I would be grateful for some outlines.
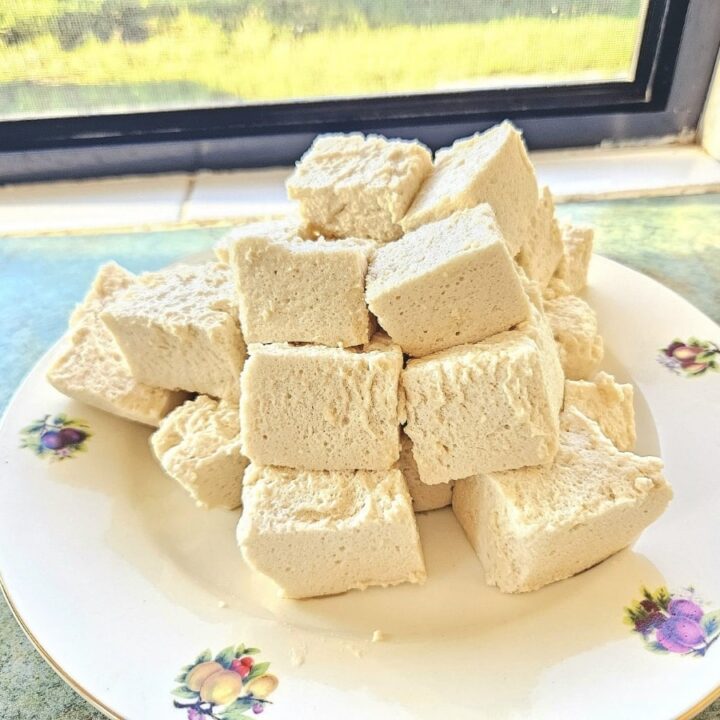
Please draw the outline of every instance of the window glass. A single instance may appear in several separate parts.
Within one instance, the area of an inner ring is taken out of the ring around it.
[[[0,119],[222,106],[252,103],[426,92],[457,92],[478,88],[633,79],[636,52],[645,14],[645,0],[0,0]]]

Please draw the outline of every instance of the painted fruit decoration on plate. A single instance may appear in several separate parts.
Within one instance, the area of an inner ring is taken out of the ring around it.
[[[31,449],[36,455],[53,460],[61,460],[73,457],[76,453],[86,451],[86,442],[91,436],[88,424],[81,420],[70,418],[63,414],[54,415],[49,414],[22,429],[21,434],[21,447]]]
[[[687,342],[677,339],[664,348],[659,350],[658,361],[676,374],[691,377],[699,376],[711,371],[720,371],[720,346],[713,342],[701,340],[692,336]]]
[[[256,661],[254,656],[260,653],[259,649],[238,645],[225,648],[213,658],[209,650],[201,654],[194,663],[183,668],[175,681],[181,684],[172,691],[175,708],[186,710],[188,720],[212,719],[217,720],[238,720],[259,715],[271,701],[267,698],[278,686],[278,678],[267,672],[271,663]]]
[[[680,593],[672,594],[663,586],[653,592],[642,587],[642,599],[625,608],[625,619],[637,633],[641,634],[649,650],[661,653],[673,653],[703,657],[720,637],[720,611],[704,608],[702,603],[695,593],[694,588],[687,588]]]

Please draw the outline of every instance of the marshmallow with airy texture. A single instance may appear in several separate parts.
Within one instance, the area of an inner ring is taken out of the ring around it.
[[[489,336],[510,328],[529,317],[529,305],[514,264],[509,254],[489,205],[482,204],[471,209],[459,211],[439,221],[430,223],[408,233],[398,241],[379,247],[371,262],[367,277],[366,297],[370,308],[385,331],[410,355],[420,356],[461,344],[480,341]]]
[[[473,474],[552,462],[558,445],[558,418],[563,396],[563,377],[555,345],[545,321],[534,306],[532,319],[515,329],[491,337],[480,343],[461,346],[408,362],[401,378],[407,414],[405,431],[414,443],[413,452],[422,482],[432,484],[467,477]]]
[[[138,381],[170,389],[178,389],[231,399],[238,396],[238,380],[245,356],[245,346],[240,329],[235,288],[227,266],[213,262],[202,265],[176,265],[162,271],[144,274],[127,290],[105,308],[102,317],[115,338],[133,375]]]
[[[173,392],[166,389],[142,384],[133,378],[113,337],[99,317],[106,306],[136,282],[135,276],[115,263],[107,263],[100,268],[87,295],[74,311],[70,320],[70,331],[62,350],[48,370],[47,379],[61,393],[110,413],[155,427],[165,415],[187,397],[186,393]]]
[[[348,470],[352,469],[383,470],[390,468],[399,457],[399,426],[402,419],[398,390],[403,358],[401,350],[382,335],[376,335],[369,344],[356,349],[347,349],[308,345],[292,346],[287,344],[249,345],[249,356],[241,376],[240,420],[243,453],[256,464],[323,470]]]
[[[574,407],[590,419],[598,423],[602,431],[615,445],[619,450],[630,451],[634,449],[636,440],[635,420],[633,402],[633,386],[629,384],[618,384],[612,375],[600,371],[591,381],[566,381],[565,388],[564,407]]]
[[[374,586],[388,586],[406,582],[424,582],[426,575],[421,545],[408,491],[400,471],[395,469],[380,472],[354,471],[310,471],[273,467],[259,467],[251,464],[246,471],[243,484],[243,514],[237,527],[237,538],[246,562],[255,570],[267,576],[276,583],[283,597],[302,598],[334,594]]]
[[[229,242],[229,262],[238,291],[240,318],[244,338],[247,343],[304,342],[328,345],[357,346],[369,341],[371,322],[365,299],[365,279],[369,259],[377,245],[373,241],[349,239],[333,240],[304,240],[296,236],[290,238],[282,228],[266,228],[253,233],[246,230]]]
[[[572,380],[586,379],[594,373],[604,354],[603,340],[598,331],[597,317],[591,307],[582,299],[573,295],[568,295],[544,301],[545,313],[557,344],[561,363],[566,377]]]
[[[529,278],[537,283],[542,288],[547,286],[563,257],[564,247],[559,226],[555,218],[553,198],[548,187],[544,187],[535,212],[532,217],[528,236],[518,256],[517,261]]]
[[[428,484],[421,481],[412,452],[413,443],[403,431],[401,437],[401,446],[400,455],[397,466],[401,471],[406,482],[412,501],[414,512],[420,512],[443,508],[451,504],[453,483]]]
[[[589,227],[583,227],[566,224],[561,227],[561,235],[563,246],[563,253],[551,280],[545,291],[545,297],[551,298],[569,294],[576,294],[582,291],[587,285],[587,279],[589,266],[592,255],[594,236],[594,230]]]
[[[456,482],[453,494],[453,510],[482,563],[487,583],[509,593],[530,591],[585,570],[627,546],[663,512],[672,496],[672,490],[662,474],[662,463],[659,459],[620,452],[603,434],[598,426],[573,407],[562,414],[560,446],[555,462],[551,465],[481,475]]]
[[[406,232],[429,222],[446,217],[460,209],[473,207],[481,203],[489,203],[493,209],[504,239],[512,256],[519,252],[528,237],[530,220],[538,204],[538,185],[521,134],[510,122],[506,121],[480,134],[458,140],[451,147],[438,150],[432,172],[426,179],[402,221],[402,226]]]
[[[234,244],[239,240],[246,237],[268,237],[289,240],[299,235],[300,229],[300,218],[291,213],[285,216],[270,219],[258,220],[241,224],[231,229],[219,240],[213,246],[213,251],[217,260],[225,265],[229,263],[230,246]]]
[[[210,508],[221,507],[231,509],[239,506],[241,502],[242,476],[248,462],[240,453],[239,419],[237,405],[223,400],[218,401],[203,394],[170,412],[150,438],[152,450],[166,474],[177,481],[192,497],[198,506]]]
[[[432,168],[432,158],[429,150],[421,143],[399,140],[389,140],[381,136],[354,133],[346,135],[332,134],[319,136],[297,164],[295,171],[287,182],[288,197],[299,201],[301,214],[307,229],[328,237],[352,237],[369,238],[383,242],[397,239],[402,233],[400,222],[422,182]]]

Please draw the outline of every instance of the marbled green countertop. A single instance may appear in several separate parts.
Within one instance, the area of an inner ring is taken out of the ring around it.
[[[18,383],[42,354],[63,333],[69,312],[85,291],[99,265],[112,258],[135,272],[155,269],[180,258],[207,249],[225,230],[217,228],[129,234],[113,234],[39,238],[12,237],[0,238],[0,318],[4,331],[0,340],[0,410],[4,409]],[[570,204],[557,207],[559,217],[597,227],[596,251],[647,274],[680,293],[716,321],[720,323],[720,194],[699,196]],[[97,720],[102,717],[57,677],[26,639],[4,602],[0,602],[0,720]],[[720,720],[720,700],[698,716],[704,720]],[[153,720],[149,718],[133,718],[127,720]]]

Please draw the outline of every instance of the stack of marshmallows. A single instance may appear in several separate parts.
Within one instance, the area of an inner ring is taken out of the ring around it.
[[[160,464],[202,507],[244,507],[236,534],[246,563],[275,582],[285,597],[298,598],[425,580],[426,572],[415,513],[450,506],[482,563],[486,582],[505,592],[531,591],[584,570],[623,548],[663,512],[672,495],[659,459],[634,455],[633,389],[596,370],[604,352],[595,313],[577,294],[585,287],[593,237],[591,229],[557,225],[550,190],[539,188],[520,133],[506,122],[432,154],[420,143],[356,134],[318,136],[287,182],[288,195],[298,203],[299,215],[238,226],[216,246],[217,261],[135,276],[112,263],[101,268],[87,297],[72,315],[66,345],[48,373],[50,382],[65,394],[131,420],[157,426],[150,443]]]

